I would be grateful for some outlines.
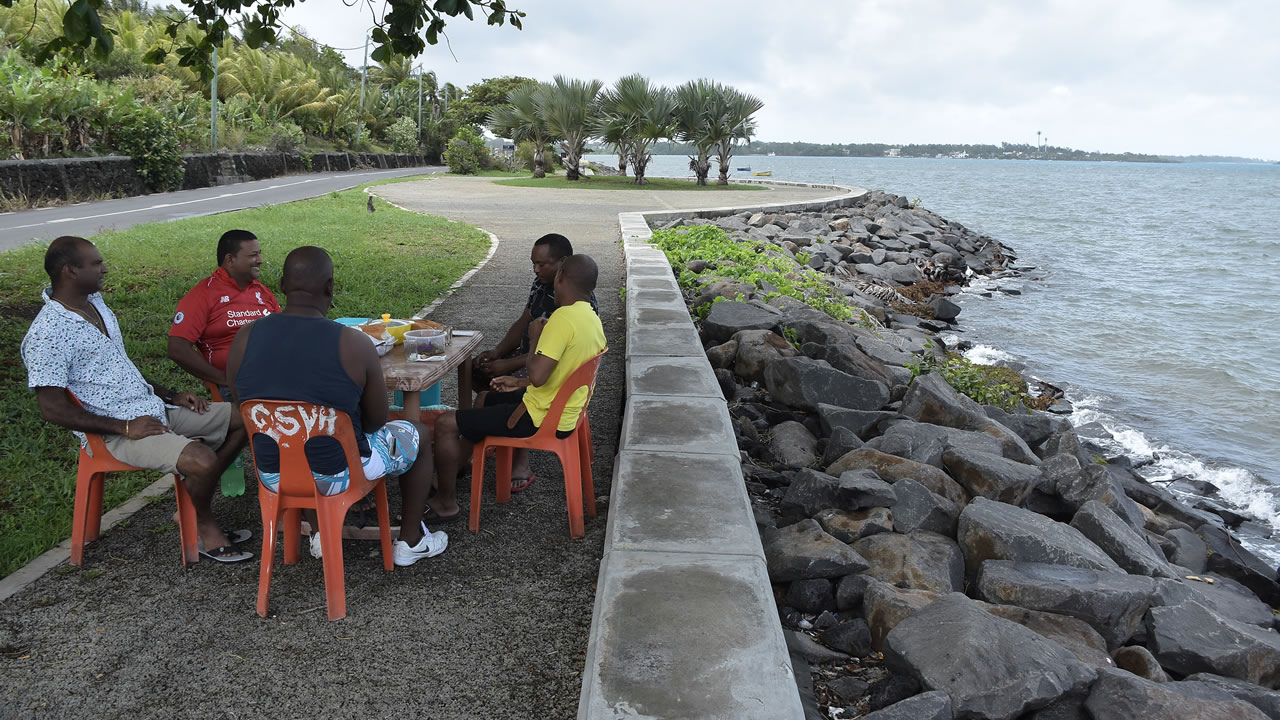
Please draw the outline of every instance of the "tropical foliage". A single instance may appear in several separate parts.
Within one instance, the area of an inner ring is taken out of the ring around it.
[[[534,178],[545,178],[545,152],[548,145],[554,142],[556,136],[550,131],[539,111],[539,96],[549,92],[549,86],[530,81],[513,88],[506,96],[506,104],[495,107],[489,114],[486,120],[487,125],[496,135],[509,138],[523,148],[527,143],[531,157]]]
[[[41,62],[41,53],[63,33],[68,0],[17,0],[10,6],[0,0],[0,160],[131,152],[123,142],[126,129],[136,123],[177,135],[178,152],[210,151],[211,84],[173,53],[154,64],[150,50],[167,38],[181,43],[200,34],[196,23],[179,24],[169,37],[176,10],[155,11],[121,0],[104,4],[102,20],[112,40],[113,51],[104,57],[64,49]],[[407,56],[392,55],[368,68],[363,104],[361,100],[361,71],[347,65],[340,53],[298,33],[254,47],[244,39],[226,35],[217,46],[217,121],[219,150],[314,151],[356,149],[421,153],[438,163],[450,138],[462,127],[478,127],[512,90],[532,82],[528,77],[489,78],[464,89],[440,81],[436,73],[414,65]],[[156,171],[146,178],[155,188],[166,173]],[[154,108],[160,119],[140,111],[142,107]]]
[[[229,18],[242,29],[242,41],[254,50],[276,44],[284,26],[279,12],[305,0],[180,0],[186,11],[170,6],[163,13],[165,22],[147,44],[144,57],[152,63],[174,58],[179,65],[193,70],[207,80],[213,73],[212,53],[231,37]],[[375,62],[387,62],[396,57],[418,57],[428,44],[435,45],[448,20],[462,15],[473,21],[477,11],[492,25],[510,24],[520,30],[525,13],[507,8],[504,0],[385,0],[377,9],[370,37],[376,46],[372,57]],[[83,59],[91,48],[96,59],[109,60],[117,45],[117,35],[105,14],[115,9],[138,11],[144,7],[142,0],[78,0],[59,4],[44,22],[50,31],[42,34],[36,47],[41,62],[57,54],[67,54]],[[22,4],[22,0],[0,0],[0,9]],[[364,0],[371,10],[375,10],[373,0]]]
[[[606,90],[598,80],[587,81],[557,76],[552,83],[520,85],[506,95],[507,103],[488,115],[486,125],[496,135],[521,143],[532,142],[535,146],[535,178],[543,177],[540,159],[542,145],[558,139],[568,180],[577,180],[580,174],[579,164],[586,142],[596,138],[612,148],[618,157],[618,170],[625,175],[630,165],[636,184],[644,184],[646,170],[654,145],[666,139],[689,143],[695,153],[690,156],[690,168],[694,171],[698,185],[706,185],[713,154],[721,165],[718,184],[727,185],[731,157],[755,132],[754,114],[764,106],[758,98],[711,80],[694,80],[673,90],[654,84],[642,75],[634,74],[622,77]]]
[[[547,129],[559,138],[567,177],[574,181],[580,177],[579,163],[587,141],[594,135],[592,118],[598,107],[597,101],[602,84],[597,80],[586,81],[557,75],[544,92],[536,93],[534,99],[536,109]]]
[[[449,142],[444,153],[444,159],[451,172],[457,174],[474,174],[491,166],[490,156],[487,148],[480,136],[470,126],[463,126]]]

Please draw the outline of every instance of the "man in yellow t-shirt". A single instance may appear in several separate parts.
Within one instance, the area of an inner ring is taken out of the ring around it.
[[[529,326],[531,352],[527,359],[528,378],[502,376],[490,381],[491,392],[482,393],[478,400],[480,407],[444,413],[435,424],[436,493],[429,499],[425,523],[444,522],[460,517],[456,496],[456,477],[460,463],[470,456],[473,446],[486,436],[529,437],[541,426],[555,397],[568,377],[583,364],[605,349],[606,341],[599,317],[588,302],[598,280],[598,267],[590,256],[580,254],[567,257],[553,281],[557,307],[549,319],[534,319]],[[574,430],[588,399],[588,388],[579,388],[570,398],[557,426],[557,436],[564,437]]]

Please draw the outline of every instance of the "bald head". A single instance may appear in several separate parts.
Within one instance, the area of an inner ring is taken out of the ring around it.
[[[333,305],[334,271],[332,260],[326,251],[318,247],[304,246],[295,249],[289,253],[285,260],[281,282],[281,291],[285,294],[287,301],[286,312],[310,308],[324,314]]]
[[[593,292],[596,286],[598,278],[598,267],[596,263],[590,256],[583,254],[574,254],[565,259],[559,273],[568,287],[578,296],[585,298]]]

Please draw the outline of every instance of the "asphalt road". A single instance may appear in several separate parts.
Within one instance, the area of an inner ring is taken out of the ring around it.
[[[445,167],[416,167],[391,170],[355,171],[285,176],[225,186],[196,189],[0,214],[0,253],[32,241],[48,241],[63,235],[90,237],[105,230],[120,229],[151,222],[163,222],[309,198],[380,179],[444,172]]]

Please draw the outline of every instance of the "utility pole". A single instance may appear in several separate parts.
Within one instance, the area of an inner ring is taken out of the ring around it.
[[[1037,133],[1037,144],[1036,142],[1037,151],[1039,151],[1041,144],[1040,138],[1041,136],[1041,131],[1038,130]]]
[[[359,120],[356,124],[356,144],[357,150],[360,149],[360,137],[365,128],[365,77],[369,72],[369,33],[365,33],[365,64],[360,66],[360,107],[357,111]]]
[[[212,153],[217,153],[217,122],[218,108],[217,85],[217,47],[215,46],[212,51],[212,65],[213,73],[211,83],[211,138],[210,149]]]
[[[418,99],[418,138],[419,144],[421,144],[422,138],[422,91],[423,75],[422,66],[419,64],[418,71],[419,76]]]

